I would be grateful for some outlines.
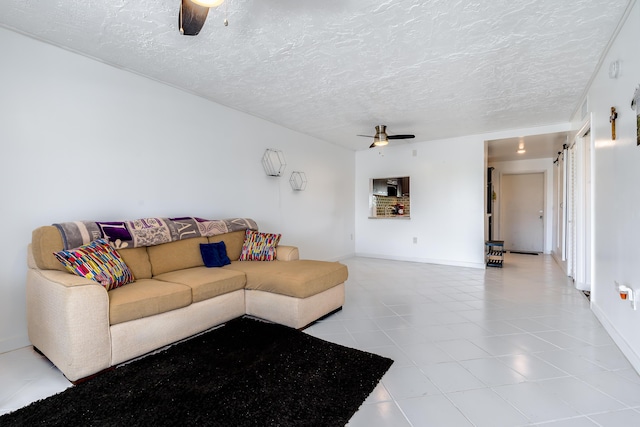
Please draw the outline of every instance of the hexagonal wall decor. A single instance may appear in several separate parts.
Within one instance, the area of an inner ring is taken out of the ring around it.
[[[306,187],[307,182],[306,173],[298,171],[293,171],[290,177],[290,183],[293,190],[298,191],[304,191]]]
[[[268,176],[281,176],[284,171],[286,164],[283,154],[281,150],[273,149],[267,149],[264,154],[262,159],[262,163],[265,171]]]

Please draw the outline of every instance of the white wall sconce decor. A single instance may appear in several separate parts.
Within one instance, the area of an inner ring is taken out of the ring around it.
[[[304,191],[306,187],[307,182],[306,173],[298,171],[293,171],[290,177],[289,181],[293,190],[298,191]]]
[[[265,171],[268,176],[274,176],[278,177],[282,175],[286,166],[284,156],[281,150],[273,149],[267,149],[264,154],[262,159],[262,163]]]

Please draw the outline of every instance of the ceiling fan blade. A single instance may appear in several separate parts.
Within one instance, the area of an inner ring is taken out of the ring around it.
[[[405,135],[387,135],[388,139],[408,139],[415,138],[415,135],[407,134],[403,134]]]
[[[375,126],[376,132],[375,136],[365,135],[360,134],[356,136],[374,138],[374,141],[369,148],[387,145],[389,140],[410,139],[416,136],[411,134],[391,135],[386,134],[386,125],[379,125]]]
[[[194,3],[190,0],[181,0],[181,4],[179,14],[179,29],[182,34],[192,36],[198,35],[206,20],[208,14],[209,8]]]

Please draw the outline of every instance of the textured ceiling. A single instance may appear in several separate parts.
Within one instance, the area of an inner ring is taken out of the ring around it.
[[[497,162],[517,160],[549,158],[557,158],[559,151],[562,151],[563,144],[569,143],[569,132],[559,132],[555,133],[508,138],[488,141],[488,156],[489,162]],[[517,152],[521,145],[524,150],[524,153]]]
[[[0,5],[0,25],[175,86],[230,107],[353,150],[366,149],[372,141],[355,135],[373,134],[375,124],[387,124],[389,134],[414,133],[417,141],[568,122],[627,6],[629,0],[493,0],[489,1],[343,0],[230,0],[211,12],[199,36],[180,36],[177,20],[180,0],[1,0]],[[222,25],[226,14],[230,26]]]

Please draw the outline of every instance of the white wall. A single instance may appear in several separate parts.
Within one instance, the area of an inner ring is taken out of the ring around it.
[[[302,257],[337,260],[354,254],[354,153],[233,110],[170,87],[0,28],[0,56],[2,60],[0,95],[0,137],[2,165],[0,169],[0,216],[4,244],[0,248],[0,352],[27,345],[25,311],[26,248],[34,228],[57,222],[77,220],[122,220],[153,216],[198,216],[207,218],[250,217],[256,220],[262,230],[283,233],[282,243],[299,245]],[[282,149],[288,164],[281,178],[267,177],[260,161],[266,148]],[[288,182],[292,170],[304,171],[308,179],[306,191],[294,193]]]
[[[633,364],[636,370],[640,371],[640,310],[632,311],[629,301],[621,301],[614,285],[614,280],[640,290],[640,148],[636,144],[636,112],[629,108],[634,92],[640,83],[640,57],[637,52],[640,41],[640,6],[635,4],[626,22],[611,47],[588,93],[588,103],[591,114],[594,149],[594,237],[593,244],[595,249],[592,276],[592,308],[627,357]],[[611,129],[609,121],[610,109],[613,105],[619,113],[616,123],[617,139],[611,140]],[[618,79],[608,78],[609,63],[616,60],[620,62],[621,70]]]
[[[546,159],[533,159],[503,162],[490,163],[489,166],[495,167],[494,174],[494,190],[497,196],[494,206],[494,239],[499,240],[503,240],[501,236],[500,210],[501,204],[501,177],[506,174],[544,173],[544,253],[548,254],[552,251],[553,211],[553,159],[548,158]]]
[[[472,136],[460,138],[407,144],[402,142],[382,148],[356,152],[355,200],[356,254],[362,256],[475,267],[484,267],[484,219],[485,159],[484,136]],[[411,219],[369,219],[369,180],[383,177],[410,176]],[[415,236],[418,243],[412,243]]]

